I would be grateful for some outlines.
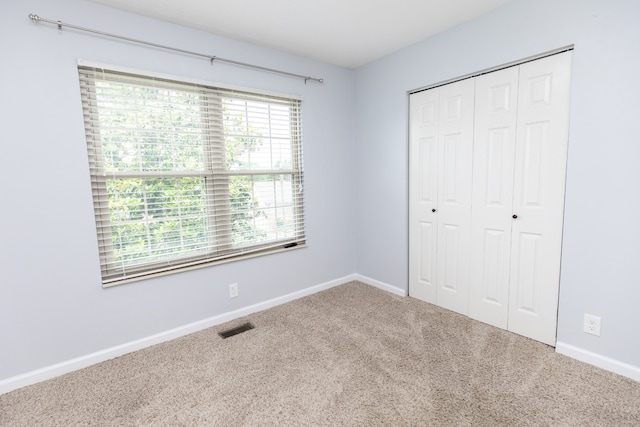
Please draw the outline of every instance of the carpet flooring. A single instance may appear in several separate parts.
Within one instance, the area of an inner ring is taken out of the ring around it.
[[[640,426],[640,383],[557,354],[553,348],[414,299],[398,297],[359,282],[351,282],[308,297],[105,362],[0,396],[0,426],[455,426]],[[256,328],[224,340],[217,333],[248,321]]]

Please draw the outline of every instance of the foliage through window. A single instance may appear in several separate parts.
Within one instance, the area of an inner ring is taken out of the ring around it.
[[[300,100],[132,74],[80,65],[79,71],[103,284],[107,286],[130,279],[293,246],[304,243],[302,154],[300,120]]]

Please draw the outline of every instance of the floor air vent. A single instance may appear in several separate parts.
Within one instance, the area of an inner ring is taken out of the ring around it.
[[[245,332],[249,330],[254,329],[254,326],[250,323],[248,322],[241,325],[225,331],[219,332],[218,334],[224,339],[228,338],[241,333]]]

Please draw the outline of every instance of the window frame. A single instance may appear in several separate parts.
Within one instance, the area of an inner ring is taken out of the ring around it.
[[[306,228],[304,219],[303,168],[302,122],[300,114],[302,98],[294,95],[269,92],[158,73],[118,66],[99,64],[90,61],[78,60],[78,71],[83,85],[82,70],[92,68],[152,80],[162,80],[174,83],[199,86],[214,90],[233,91],[228,94],[233,99],[244,99],[245,103],[254,96],[278,99],[281,106],[286,101],[297,108],[289,108],[291,140],[291,170],[274,169],[253,171],[243,170],[228,170],[225,164],[225,133],[222,121],[217,120],[209,108],[212,102],[218,103],[212,111],[221,112],[224,95],[213,99],[210,93],[202,92],[198,97],[202,129],[203,164],[201,171],[106,172],[102,147],[102,141],[86,127],[88,114],[96,114],[97,108],[95,85],[84,85],[81,89],[89,89],[81,93],[86,133],[101,274],[103,288],[163,275],[259,256],[306,247]],[[126,267],[120,274],[121,268],[116,265],[109,203],[101,195],[107,195],[108,179],[184,178],[185,177],[201,177],[204,181],[204,196],[207,220],[216,225],[206,228],[214,231],[206,234],[209,241],[207,255],[182,256],[169,260],[151,261],[142,265]],[[290,237],[234,247],[231,237],[231,197],[229,191],[229,179],[234,176],[253,176],[257,175],[275,177],[291,175],[291,182],[294,217],[294,236]],[[222,200],[215,188],[226,188],[226,198]],[[215,149],[219,151],[217,160],[210,155]],[[225,236],[221,242],[210,242]],[[239,95],[231,96],[232,92]]]

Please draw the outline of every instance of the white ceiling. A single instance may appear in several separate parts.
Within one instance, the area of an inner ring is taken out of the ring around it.
[[[247,42],[350,68],[355,68],[453,27],[511,1],[506,0],[167,0],[88,0],[101,4]]]

